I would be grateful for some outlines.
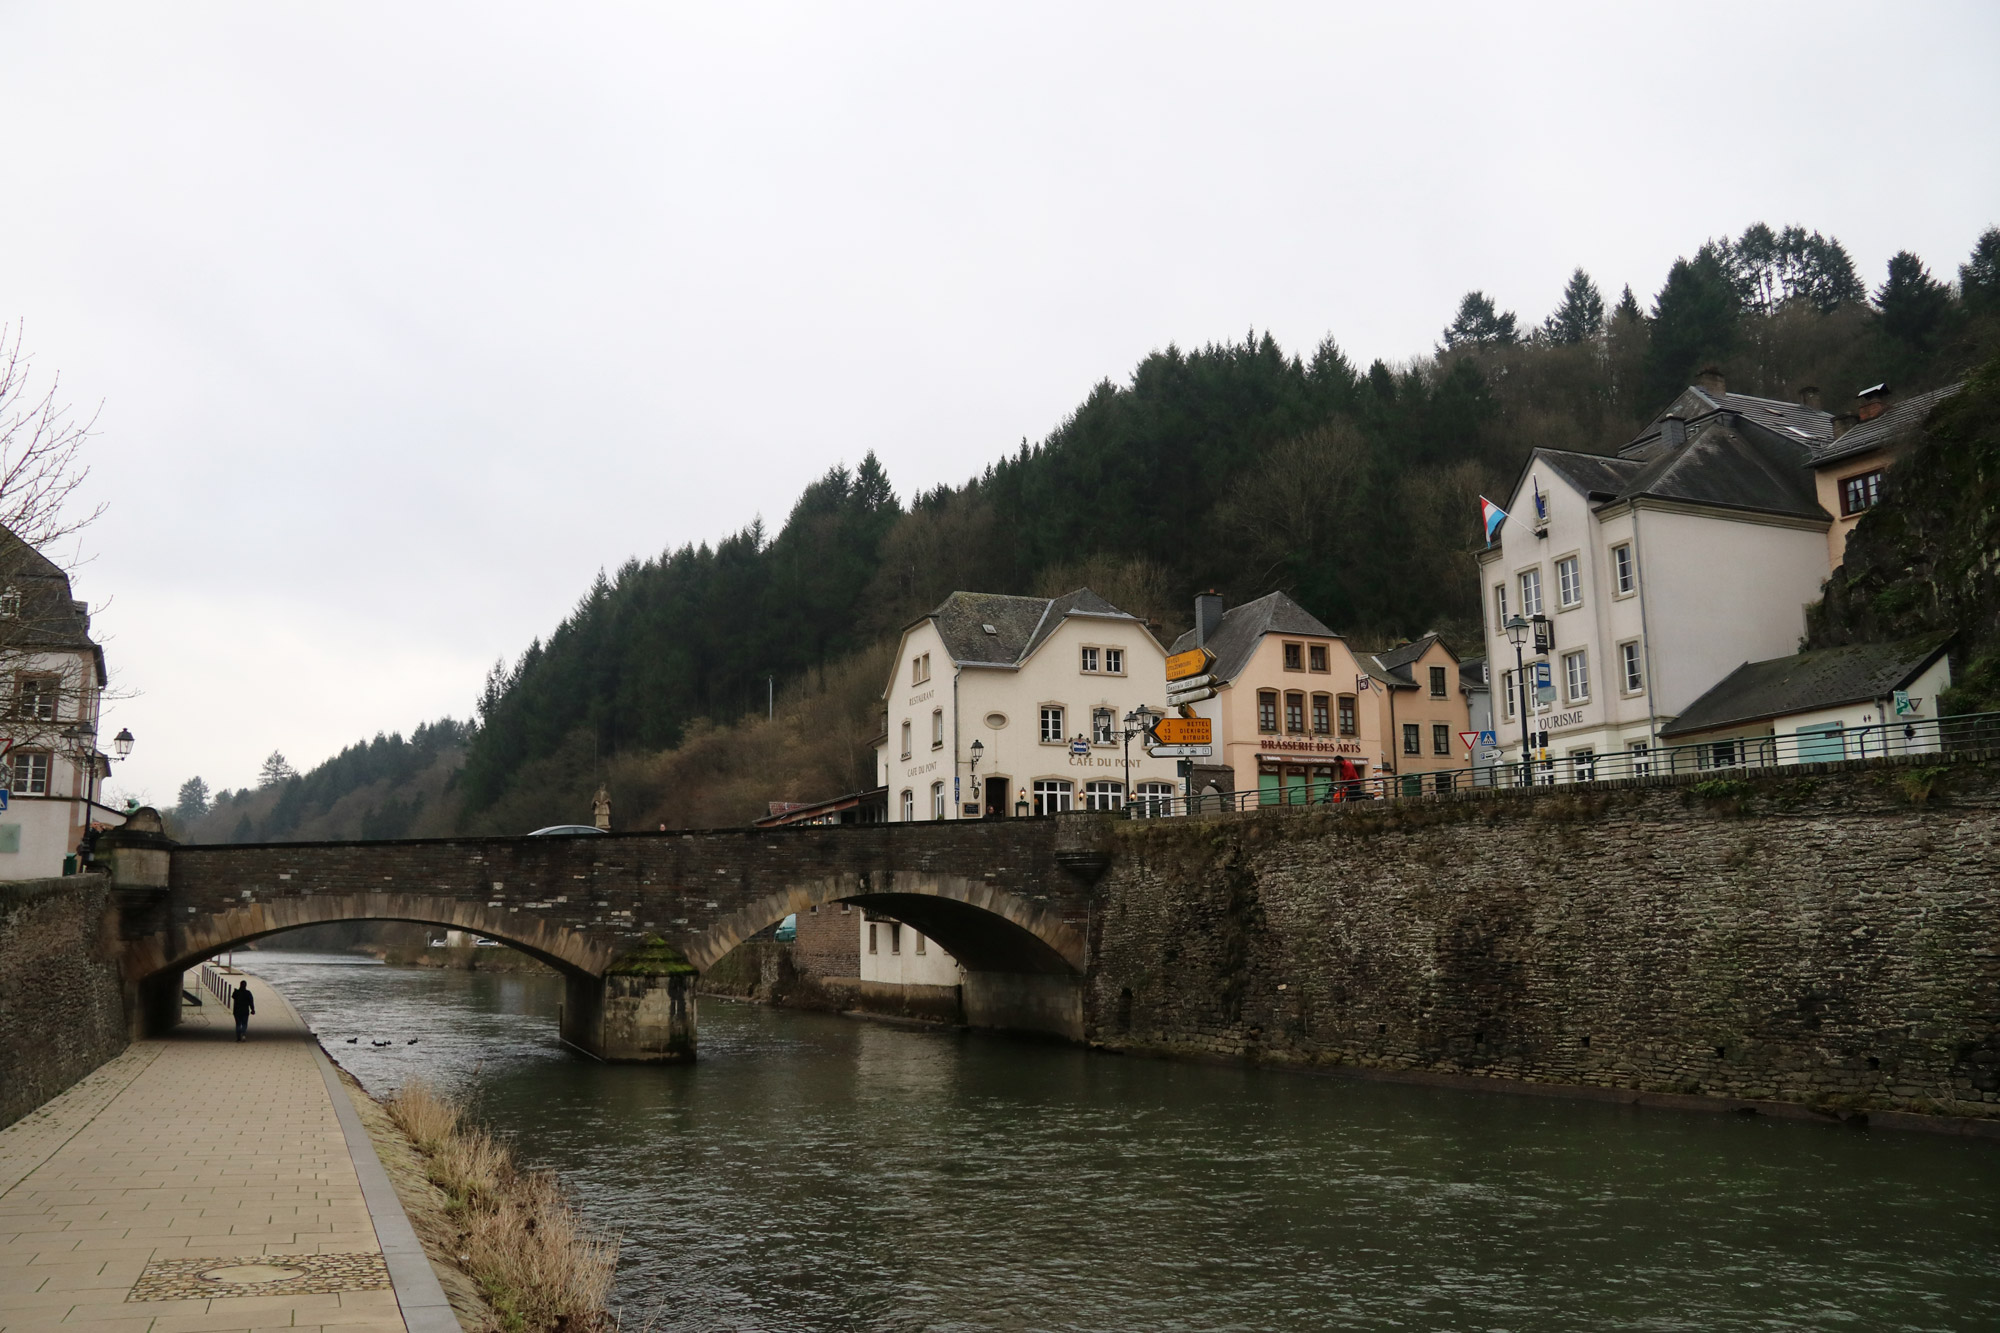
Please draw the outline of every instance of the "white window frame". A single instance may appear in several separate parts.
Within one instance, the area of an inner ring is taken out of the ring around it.
[[[1117,715],[1115,709],[1100,706],[1092,710],[1092,723],[1091,740],[1093,745],[1110,746],[1118,743]]]
[[[1575,552],[1557,559],[1556,564],[1558,583],[1558,610],[1573,610],[1581,607],[1583,603],[1583,593],[1581,583],[1580,555]]]
[[[1613,570],[1614,597],[1626,597],[1636,593],[1636,568],[1630,542],[1621,542],[1610,548]]]
[[[1512,720],[1517,716],[1518,704],[1518,688],[1517,673],[1511,669],[1503,669],[1502,676],[1504,706],[1503,717],[1507,720]]]
[[[1080,648],[1080,672],[1094,674],[1099,672],[1100,652],[1099,647],[1086,645]]]
[[[1507,585],[1504,581],[1494,585],[1495,601],[1497,614],[1496,625],[1496,633],[1504,633],[1506,622],[1508,618],[1508,598]]]
[[[1065,744],[1067,739],[1064,733],[1065,710],[1062,706],[1044,704],[1039,709],[1039,735],[1041,744]]]
[[[1644,693],[1644,669],[1643,654],[1638,640],[1630,640],[1619,643],[1621,692],[1630,697]]]
[[[1649,741],[1641,740],[1628,743],[1627,749],[1630,757],[1631,773],[1633,777],[1644,777],[1649,775],[1651,770],[1651,754]]]
[[[1034,808],[1044,814],[1066,812],[1074,809],[1074,783],[1066,779],[1034,779],[1030,786],[1030,793]]]
[[[1156,817],[1170,813],[1177,789],[1175,784],[1161,781],[1142,781],[1134,785],[1133,801],[1147,816]]]
[[[901,794],[900,806],[902,822],[914,822],[915,818],[914,793],[913,789],[904,789]]]
[[[1541,571],[1539,567],[1520,571],[1518,578],[1521,592],[1521,614],[1531,620],[1535,616],[1544,614],[1543,608]]]
[[[13,795],[44,796],[50,793],[52,776],[52,757],[50,752],[39,750],[16,750],[7,755],[8,789]]]
[[[931,748],[935,750],[943,747],[945,738],[944,731],[944,715],[942,709],[935,709],[933,713],[932,720],[933,724]]]
[[[901,746],[900,757],[905,760],[911,759],[913,751],[913,724],[908,718],[901,722]]]
[[[912,657],[912,686],[920,685],[929,681],[930,677],[930,656],[927,652]]]
[[[947,816],[945,790],[945,783],[941,780],[933,782],[931,789],[931,820],[944,820]]]
[[[1594,781],[1596,754],[1593,746],[1586,746],[1571,749],[1568,753],[1573,781],[1582,782]]]
[[[1441,723],[1433,722],[1432,727],[1432,756],[1451,757],[1451,728],[1449,723]]]
[[[1124,808],[1124,785],[1121,781],[1099,779],[1086,782],[1084,788],[1085,809],[1095,811],[1114,811]]]
[[[1116,647],[1106,647],[1104,651],[1104,673],[1112,675],[1124,675],[1124,649]]]
[[[1561,654],[1568,702],[1573,703],[1589,702],[1590,696],[1588,649],[1579,649]]]

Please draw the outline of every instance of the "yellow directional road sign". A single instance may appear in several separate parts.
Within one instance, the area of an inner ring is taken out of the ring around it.
[[[1152,729],[1158,743],[1164,745],[1212,745],[1212,723],[1209,718],[1166,718],[1156,723]]]
[[[1204,648],[1196,648],[1169,656],[1166,665],[1166,678],[1170,682],[1200,675],[1206,672],[1213,661],[1213,655]]]

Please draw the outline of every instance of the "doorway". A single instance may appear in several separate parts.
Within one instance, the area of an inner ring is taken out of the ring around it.
[[[1005,817],[1008,813],[1009,783],[1006,777],[991,776],[984,780],[984,808],[983,817],[989,819]]]

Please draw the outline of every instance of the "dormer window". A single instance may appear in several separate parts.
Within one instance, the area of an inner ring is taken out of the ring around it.
[[[1310,645],[1308,651],[1309,671],[1326,674],[1329,670],[1329,661],[1328,650],[1325,645]]]
[[[56,718],[60,681],[54,676],[24,676],[18,678],[15,714],[17,718],[36,721],[51,721]]]
[[[913,657],[911,682],[913,686],[922,684],[930,680],[931,674],[930,655],[925,653]]]
[[[1081,671],[1087,673],[1097,673],[1100,669],[1100,650],[1093,646],[1085,646],[1080,649],[1081,656],[1080,667]]]
[[[1304,657],[1304,644],[1286,641],[1283,645],[1283,669],[1287,671],[1301,671],[1305,670]]]

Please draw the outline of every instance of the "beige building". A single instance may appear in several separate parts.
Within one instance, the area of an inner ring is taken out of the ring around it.
[[[1196,715],[1211,719],[1215,754],[1194,769],[1195,794],[1258,791],[1258,803],[1319,801],[1343,792],[1341,785],[1372,777],[1385,767],[1384,735],[1367,668],[1343,638],[1280,592],[1225,610],[1221,596],[1207,592],[1196,598],[1196,626],[1174,643],[1174,653],[1203,649],[1211,655],[1215,697],[1190,705]]]
[[[1888,387],[1879,385],[1858,396],[1858,424],[1837,432],[1831,441],[1813,450],[1817,500],[1833,521],[1827,532],[1829,570],[1843,563],[1847,536],[1865,513],[1880,500],[1886,471],[1907,448],[1931,410],[1963,386],[1956,384],[1902,401],[1893,401]]]
[[[1458,659],[1434,632],[1414,641],[1360,659],[1370,679],[1368,702],[1380,715],[1379,732],[1390,749],[1382,770],[1399,778],[1394,787],[1399,794],[1414,795],[1425,789],[1425,775],[1440,773],[1449,775],[1435,785],[1438,790],[1451,790],[1459,772],[1472,768],[1473,756],[1458,738],[1470,725],[1468,697],[1462,688]]]
[[[877,747],[877,773],[886,791],[889,822],[1050,814],[1072,809],[1120,809],[1128,797],[1173,795],[1176,775],[1174,761],[1150,758],[1137,740],[1126,747],[1124,718],[1141,705],[1165,706],[1165,652],[1144,623],[1086,589],[1053,599],[959,592],[902,631],[893,674],[883,694],[887,728]]]

